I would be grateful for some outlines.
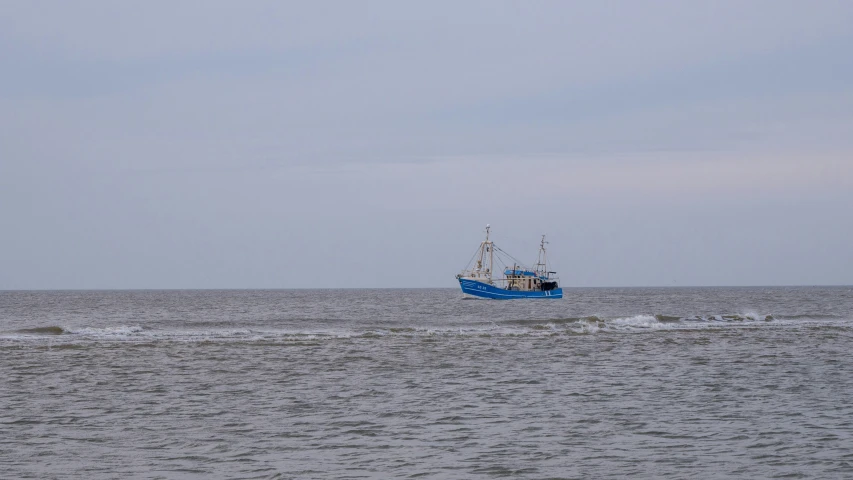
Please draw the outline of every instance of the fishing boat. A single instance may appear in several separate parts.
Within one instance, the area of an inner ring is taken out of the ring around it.
[[[486,236],[464,270],[456,276],[465,297],[496,299],[542,298],[562,298],[562,288],[559,287],[556,272],[548,270],[547,264],[545,235],[542,235],[537,262],[533,267],[527,267],[494,244],[490,239],[490,226],[486,225]],[[496,279],[495,270],[496,261],[500,266],[501,276]]]

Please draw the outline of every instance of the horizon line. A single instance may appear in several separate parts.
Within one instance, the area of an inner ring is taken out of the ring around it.
[[[22,288],[4,289],[0,288],[0,292],[119,292],[142,291],[300,291],[323,290],[455,290],[459,287],[200,287],[169,287],[157,288],[148,287],[144,288]],[[623,288],[638,289],[647,288],[656,289],[671,288],[675,289],[680,288],[786,288],[797,287],[804,288],[827,287],[848,287],[853,288],[853,284],[782,284],[772,285],[750,284],[751,285],[743,284],[739,285],[627,285],[605,286],[563,286],[564,289],[614,289]]]

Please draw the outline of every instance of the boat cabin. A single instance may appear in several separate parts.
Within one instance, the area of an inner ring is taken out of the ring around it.
[[[512,268],[514,269],[506,269],[504,273],[507,282],[506,289],[517,291],[548,291],[557,288],[557,281],[549,281],[547,275],[541,275],[534,271]]]

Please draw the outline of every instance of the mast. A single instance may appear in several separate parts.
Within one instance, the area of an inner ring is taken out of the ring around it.
[[[489,254],[490,252],[489,265],[488,271],[489,273],[489,282],[492,283],[493,269],[493,255],[494,249],[490,241]]]
[[[547,270],[547,265],[546,250],[545,246],[548,242],[545,241],[545,236],[544,233],[541,237],[539,256],[537,263],[537,273],[547,278],[548,271]]]
[[[490,225],[486,224],[486,238],[481,244],[478,252],[479,256],[476,267],[476,276],[479,277],[483,276],[483,268],[488,273],[489,283],[491,283],[493,266],[493,242],[489,241]],[[485,255],[487,251],[489,254],[487,259]],[[488,260],[488,265],[484,264],[485,260]]]
[[[494,249],[490,240],[489,242],[489,234],[490,226],[491,225],[487,224],[486,229],[486,242],[489,246],[488,245],[489,255],[489,265],[487,270],[489,275],[489,283],[492,283],[493,269],[493,255]]]

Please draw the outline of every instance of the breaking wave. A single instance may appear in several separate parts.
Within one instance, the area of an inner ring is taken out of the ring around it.
[[[143,328],[139,325],[120,325],[101,327],[82,326],[76,327],[47,326],[21,329],[9,332],[0,332],[0,343],[44,343],[55,345],[64,343],[109,342],[289,342],[322,341],[340,339],[358,339],[420,337],[541,337],[673,331],[717,330],[743,328],[802,328],[827,327],[853,329],[853,320],[831,315],[815,315],[777,316],[767,313],[745,313],[684,316],[657,314],[647,314],[610,318],[594,316],[541,319],[526,319],[456,325],[422,325],[374,326],[362,325],[349,328],[342,325],[335,328],[294,329],[286,328],[233,328],[211,327],[176,329]]]
[[[63,328],[58,326],[49,326],[47,327],[42,327],[30,328],[17,330],[13,333],[16,333],[26,335],[60,335],[65,332]]]

